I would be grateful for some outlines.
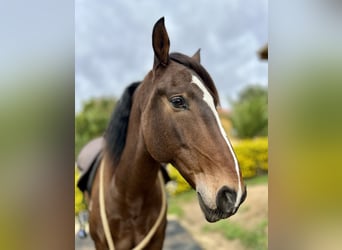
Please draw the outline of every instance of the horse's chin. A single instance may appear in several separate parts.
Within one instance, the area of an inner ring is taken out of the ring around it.
[[[207,206],[203,200],[200,193],[197,193],[200,207],[207,221],[211,223],[221,220],[221,219],[225,219],[233,215],[235,213],[230,213],[224,212],[217,208],[216,209],[212,209]]]

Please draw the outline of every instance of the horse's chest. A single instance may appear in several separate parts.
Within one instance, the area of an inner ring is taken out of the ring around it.
[[[134,218],[136,219],[121,220],[118,224],[117,230],[116,232],[114,237],[117,238],[116,243],[117,245],[118,243],[118,248],[127,249],[131,249],[143,240],[144,236],[147,233],[145,229],[146,226],[142,220],[138,218]]]

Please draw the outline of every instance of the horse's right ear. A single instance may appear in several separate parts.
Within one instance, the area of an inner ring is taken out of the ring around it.
[[[154,64],[153,68],[155,69],[158,65],[166,66],[169,62],[169,53],[170,43],[169,39],[164,23],[164,17],[163,17],[158,20],[154,26],[152,36],[152,42],[154,53]]]

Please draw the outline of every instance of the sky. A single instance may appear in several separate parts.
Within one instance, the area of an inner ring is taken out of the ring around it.
[[[152,67],[153,61],[152,39],[151,39],[153,26],[160,17],[165,16],[165,24],[170,40],[170,52],[180,52],[190,56],[195,53],[197,49],[201,47],[201,62],[213,79],[218,90],[223,108],[230,108],[230,99],[235,99],[240,91],[247,85],[252,84],[268,85],[268,64],[258,58],[257,51],[268,42],[268,0],[216,0],[212,1],[198,0],[177,1],[137,0],[126,1],[122,0],[105,0],[99,1],[75,0],[75,111],[80,112],[83,102],[93,97],[112,96],[119,98],[125,87],[134,81],[142,80]]]

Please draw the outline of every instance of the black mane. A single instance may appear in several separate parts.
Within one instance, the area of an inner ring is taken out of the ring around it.
[[[133,95],[136,89],[141,82],[134,82],[126,88],[120,99],[117,104],[111,116],[110,121],[104,136],[106,143],[106,150],[111,156],[111,158],[116,165],[119,161],[125,145],[128,125],[132,103]]]
[[[214,99],[215,106],[219,105],[220,102],[217,90],[213,81],[209,74],[206,70],[202,65],[192,58],[183,54],[175,52],[170,54],[170,59],[174,61],[183,65],[192,70],[201,78],[208,89],[211,93]]]

